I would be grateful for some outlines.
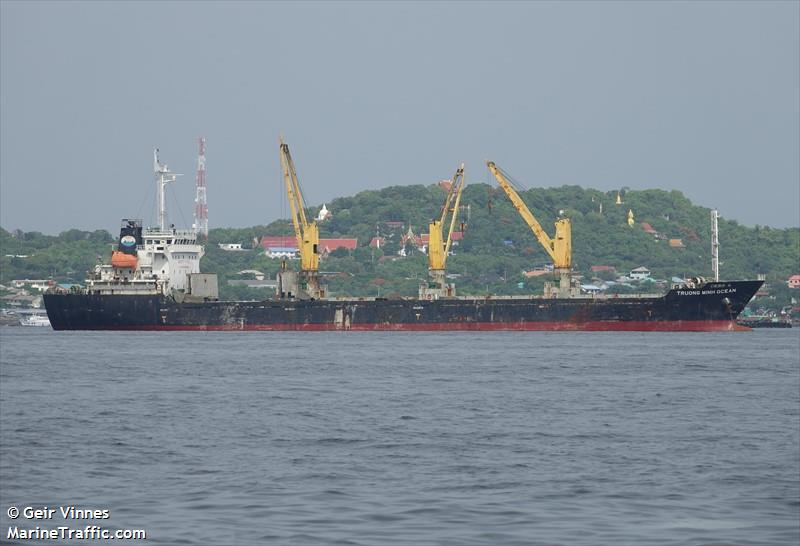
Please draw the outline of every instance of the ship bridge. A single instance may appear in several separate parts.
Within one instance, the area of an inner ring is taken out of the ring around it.
[[[188,279],[190,274],[199,273],[200,269],[199,263],[204,254],[204,247],[197,243],[197,235],[193,230],[148,228],[143,233],[142,244],[137,247],[137,252],[139,259],[139,267],[143,276],[161,279],[166,283],[165,292],[172,290],[188,290]]]

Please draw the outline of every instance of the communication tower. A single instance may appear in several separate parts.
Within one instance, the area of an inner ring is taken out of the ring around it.
[[[208,211],[206,191],[205,162],[205,141],[204,137],[199,137],[199,150],[196,180],[196,192],[194,218],[193,228],[196,234],[201,235],[206,239],[208,238]]]

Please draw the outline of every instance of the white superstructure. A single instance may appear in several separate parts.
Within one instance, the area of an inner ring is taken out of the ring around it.
[[[158,188],[158,227],[143,229],[141,220],[123,219],[118,248],[112,255],[111,264],[97,264],[93,274],[87,281],[87,289],[90,293],[127,295],[142,294],[184,295],[192,291],[191,276],[200,273],[200,261],[204,254],[204,246],[198,243],[198,233],[195,229],[188,230],[165,226],[167,219],[165,192],[166,184],[175,181],[177,175],[160,162],[157,149],[154,154],[154,166]]]
[[[190,274],[200,273],[199,263],[204,254],[204,247],[197,243],[197,234],[192,230],[174,230],[146,229],[143,234],[143,244],[136,249],[139,260],[139,269],[142,276],[163,280],[165,294],[172,290],[188,290],[188,279]]]
[[[159,293],[168,295],[174,291],[189,291],[189,275],[200,273],[200,261],[204,254],[204,247],[197,243],[197,234],[192,230],[162,230],[158,228],[143,229],[141,244],[136,246],[136,254],[137,262],[135,267],[116,267],[112,264],[103,264],[95,266],[95,275],[86,281],[91,292],[122,294]]]

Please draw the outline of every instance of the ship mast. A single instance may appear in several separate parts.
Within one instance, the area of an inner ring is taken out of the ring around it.
[[[712,233],[711,242],[712,269],[715,282],[719,280],[719,251],[718,228],[718,219],[719,215],[717,210],[715,209],[711,211]]]
[[[166,183],[175,182],[179,174],[171,172],[166,164],[162,164],[159,160],[159,148],[154,149],[154,170],[157,187],[158,224],[161,231],[165,231],[167,222],[166,197],[165,193]]]

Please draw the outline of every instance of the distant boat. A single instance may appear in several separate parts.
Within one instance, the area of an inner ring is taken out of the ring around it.
[[[739,317],[736,322],[740,325],[751,328],[792,328],[792,324],[791,319],[758,315],[752,315],[745,317]]]
[[[50,327],[51,323],[46,315],[38,314],[33,314],[28,317],[24,317],[20,319],[20,325],[25,326],[29,326]]]

